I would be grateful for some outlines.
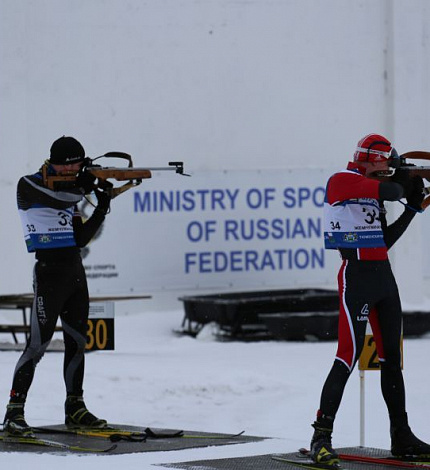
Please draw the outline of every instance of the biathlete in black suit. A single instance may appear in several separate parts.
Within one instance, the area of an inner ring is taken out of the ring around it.
[[[430,446],[417,438],[410,429],[405,406],[405,390],[401,365],[402,312],[398,289],[388,258],[388,251],[404,232],[416,214],[421,211],[423,196],[423,182],[421,177],[382,180],[374,177],[378,174],[391,172],[390,166],[395,166],[400,161],[396,151],[385,137],[372,133],[359,140],[353,162],[349,162],[347,169],[332,175],[327,184],[324,208],[324,226],[325,248],[339,250],[342,262],[338,275],[339,299],[340,303],[337,352],[334,363],[323,386],[317,418],[313,425],[315,430],[311,442],[311,456],[315,462],[330,464],[339,463],[338,455],[332,446],[331,439],[334,422],[347,381],[361,353],[364,343],[367,321],[371,323],[381,367],[381,389],[390,417],[391,453],[396,456],[430,454]],[[398,201],[406,196],[406,202],[402,215],[388,227],[383,201]]]
[[[102,224],[109,209],[111,196],[105,191],[94,190],[99,203],[90,218],[84,223],[76,206],[94,187],[94,176],[84,172],[78,175],[77,183],[60,190],[53,190],[45,186],[41,170],[35,174],[22,177],[18,182],[17,193],[18,208],[21,218],[27,248],[30,253],[35,253],[36,261],[34,269],[34,301],[31,312],[29,337],[24,351],[15,368],[9,402],[4,420],[4,432],[10,435],[33,436],[33,431],[24,418],[24,407],[37,364],[45,352],[52,338],[58,317],[62,321],[65,349],[63,374],[66,387],[65,416],[66,424],[70,426],[104,427],[107,421],[98,418],[88,411],[83,400],[84,354],[89,306],[89,296],[86,277],[79,250],[90,241]],[[72,137],[63,136],[54,142],[50,151],[50,159],[46,162],[48,174],[55,175],[65,171],[78,174],[84,162],[85,152],[81,144]]]

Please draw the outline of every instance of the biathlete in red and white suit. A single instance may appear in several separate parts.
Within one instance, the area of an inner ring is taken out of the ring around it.
[[[317,462],[335,464],[340,460],[331,443],[333,425],[347,381],[361,353],[364,344],[367,322],[370,321],[381,365],[381,389],[389,413],[391,428],[391,452],[397,456],[430,454],[430,446],[416,438],[409,427],[405,405],[405,390],[402,371],[400,346],[402,329],[402,312],[398,289],[388,258],[388,251],[404,232],[417,212],[421,212],[421,205],[423,198],[423,183],[421,178],[379,181],[371,175],[391,171],[389,166],[395,166],[400,159],[385,136],[370,134],[360,140],[352,162],[348,164],[347,169],[334,174],[327,183],[324,211],[324,226],[325,248],[338,250],[342,259],[342,264],[338,274],[340,308],[339,313],[338,346],[336,358],[323,387],[317,418],[313,425],[315,430],[311,442],[311,456]],[[405,197],[407,201],[404,212],[394,223],[388,226],[383,200],[396,201]]]

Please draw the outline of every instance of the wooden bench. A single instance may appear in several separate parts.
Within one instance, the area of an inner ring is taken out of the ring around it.
[[[29,322],[31,309],[33,304],[34,295],[30,293],[23,294],[1,295],[0,298],[0,310],[8,310],[21,311],[22,315],[22,322],[19,324],[0,324],[0,333],[7,333],[12,334],[15,344],[19,344],[17,333],[23,333],[26,341],[30,332],[30,327]],[[134,295],[130,296],[90,296],[90,302],[97,302],[131,300],[149,299],[152,297],[148,295]],[[54,331],[62,331],[62,326],[57,325]]]
[[[30,327],[29,325],[7,324],[0,324],[0,333],[11,333],[13,337],[15,344],[20,344],[16,335],[17,333],[21,333],[25,334],[25,339],[27,340],[30,331]],[[62,327],[60,326],[56,326],[55,328],[55,332],[62,331]]]
[[[27,311],[30,312],[33,301],[33,294],[17,294],[15,295],[6,295],[0,296],[0,310],[17,310],[22,312],[22,323],[18,324],[0,324],[0,333],[11,333],[13,337],[15,344],[19,343],[16,333],[25,333],[25,339],[27,339],[29,332],[29,325],[27,319]]]

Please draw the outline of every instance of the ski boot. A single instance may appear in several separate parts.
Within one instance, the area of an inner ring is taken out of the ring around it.
[[[393,456],[400,457],[405,457],[410,456],[430,458],[430,445],[417,438],[412,432],[408,424],[398,428],[391,428],[390,432],[391,436],[391,452]]]
[[[88,411],[82,396],[68,396],[65,403],[65,424],[71,428],[103,428],[107,427],[107,421],[98,418]]]
[[[324,427],[316,420],[312,425],[315,429],[310,446],[310,456],[313,461],[328,467],[339,467],[340,460],[337,452],[333,449],[331,440],[332,436],[332,427]]]
[[[3,430],[5,435],[8,436],[25,437],[30,438],[35,437],[32,429],[26,422],[24,416],[24,404],[18,403],[11,403],[7,405],[7,409],[3,424]]]

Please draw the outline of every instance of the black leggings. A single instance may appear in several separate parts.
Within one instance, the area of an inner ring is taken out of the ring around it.
[[[335,361],[329,373],[323,388],[320,403],[320,411],[327,416],[335,417],[339,407],[347,381],[362,351],[366,332],[367,320],[370,320],[376,344],[381,366],[381,387],[383,396],[389,412],[390,418],[394,419],[398,416],[403,416],[405,412],[405,391],[401,363],[400,345],[402,326],[402,316],[400,300],[396,283],[388,261],[350,261],[343,261],[338,277],[340,304],[338,349]]]
[[[61,263],[38,261],[35,266],[34,273],[34,299],[30,322],[30,334],[25,349],[16,366],[14,374],[11,395],[12,401],[24,401],[33,379],[36,366],[44,354],[53,336],[58,317],[61,318],[65,348],[64,365],[63,371],[67,394],[72,395],[81,395],[82,391],[84,371],[84,354],[86,341],[87,323],[89,307],[89,296],[85,272],[80,258],[66,263]]]

